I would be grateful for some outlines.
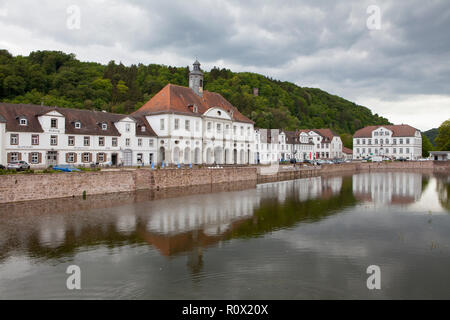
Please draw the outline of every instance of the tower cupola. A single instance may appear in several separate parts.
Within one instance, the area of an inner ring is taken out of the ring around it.
[[[189,86],[197,95],[202,96],[203,94],[203,82],[204,76],[203,78],[203,73],[200,68],[200,64],[198,60],[196,60],[193,64],[193,69],[189,74]]]

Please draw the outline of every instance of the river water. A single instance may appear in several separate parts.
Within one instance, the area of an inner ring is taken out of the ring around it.
[[[120,194],[0,205],[0,299],[269,299],[415,299],[450,298],[450,176],[413,172],[373,172],[341,176],[325,176],[262,184],[219,185],[129,194]],[[72,265],[79,266],[81,290],[69,290],[66,284],[68,277],[67,268]],[[380,289],[369,290],[367,286],[367,268],[372,265],[379,266]]]

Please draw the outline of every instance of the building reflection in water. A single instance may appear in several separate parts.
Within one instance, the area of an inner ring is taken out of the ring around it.
[[[351,177],[331,176],[329,177],[314,177],[290,181],[263,184],[256,186],[255,182],[230,185],[203,186],[159,192],[143,192],[96,196],[88,197],[86,201],[80,198],[52,200],[0,205],[0,262],[8,257],[11,252],[22,252],[27,255],[44,259],[49,259],[74,256],[79,250],[86,250],[90,247],[105,245],[110,247],[128,245],[151,245],[165,256],[180,254],[186,254],[188,267],[192,273],[199,273],[202,268],[205,248],[233,238],[258,236],[279,228],[284,228],[311,218],[320,219],[346,204],[339,197],[347,199],[347,205],[354,205],[351,190]],[[341,194],[345,179],[349,193]]]
[[[353,175],[353,191],[355,198],[361,201],[366,201],[373,202],[377,204],[406,204],[413,203],[420,198],[422,191],[422,173],[400,172],[372,172],[370,173],[362,173]]]

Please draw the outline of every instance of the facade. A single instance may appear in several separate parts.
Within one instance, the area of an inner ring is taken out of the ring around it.
[[[316,159],[328,159],[343,158],[343,151],[342,153],[343,144],[339,135],[335,133],[330,129],[313,129],[308,131],[309,136],[312,137],[312,141],[314,144],[314,151]]]
[[[435,161],[446,161],[450,160],[450,151],[430,151],[430,159],[431,159]]]
[[[255,163],[254,155],[255,139],[254,123],[238,111],[235,107],[219,94],[203,90],[203,74],[200,68],[200,63],[196,60],[193,71],[189,74],[189,87],[185,87],[169,84],[131,116],[139,118],[145,118],[158,136],[158,163],[175,164],[250,164]]]
[[[255,132],[255,153],[254,157],[256,164],[266,164],[275,163],[284,160],[286,160],[289,155],[288,144],[287,146],[286,134],[282,130],[278,129],[264,129],[258,128]]]
[[[33,167],[46,167],[61,164],[88,165],[92,163],[118,165],[148,165],[156,160],[156,136],[149,124],[142,118],[95,111],[20,104],[12,104],[0,103],[0,141],[1,153],[0,162],[5,165],[10,161],[25,160]]]
[[[399,125],[369,126],[356,131],[353,137],[353,159],[361,159],[372,156],[381,156],[393,159],[397,159],[402,158],[410,160],[416,160],[422,157],[422,139],[420,131],[408,125]]]
[[[295,159],[297,163],[307,160],[314,160],[314,142],[313,144],[312,139],[308,134],[308,130],[300,130],[298,131],[286,131],[288,147],[289,147],[290,151],[289,159]]]
[[[353,158],[353,150],[345,147],[343,147],[343,151],[344,159],[348,160],[352,160]]]

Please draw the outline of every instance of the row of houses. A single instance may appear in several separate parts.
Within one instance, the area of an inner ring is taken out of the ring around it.
[[[254,122],[242,114],[220,94],[203,90],[203,73],[200,68],[200,63],[196,61],[189,75],[189,87],[168,84],[137,111],[129,115],[113,114],[108,112],[63,108],[38,105],[0,103],[0,163],[4,165],[14,160],[24,160],[34,167],[45,167],[58,164],[88,165],[93,163],[130,166],[160,164],[263,164],[294,159],[298,161],[318,159],[351,158],[351,150],[344,148],[340,137],[330,129],[319,129],[288,131],[277,129],[254,128]],[[363,147],[369,131],[361,131],[360,138],[355,134],[356,158],[372,152],[368,147]],[[398,149],[399,154],[418,151],[418,136],[413,140],[398,140],[403,149]],[[398,134],[393,126],[385,129],[376,129],[377,133],[390,132],[392,137]],[[403,143],[409,144],[414,141],[409,150]],[[378,141],[374,139],[373,149]]]

